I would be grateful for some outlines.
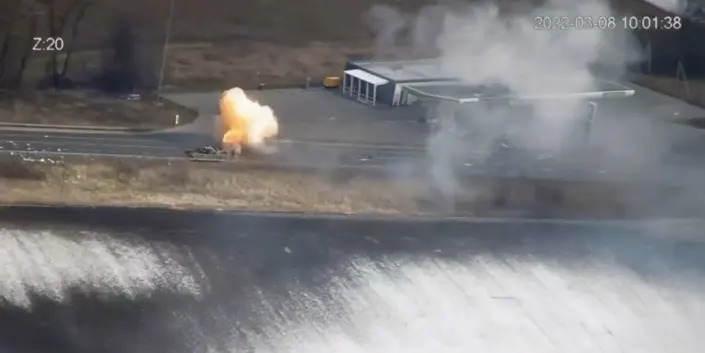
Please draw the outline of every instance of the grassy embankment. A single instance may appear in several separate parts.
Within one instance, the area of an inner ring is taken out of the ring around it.
[[[394,178],[351,172],[330,172],[326,173],[255,168],[237,169],[232,165],[171,161],[87,159],[64,160],[58,163],[24,160],[14,157],[4,157],[0,164],[0,187],[3,191],[0,202],[8,204],[50,204],[132,206],[156,206],[160,207],[355,214],[411,215],[503,216],[603,218],[648,216],[650,212],[646,206],[654,204],[655,193],[618,185],[517,180],[494,180],[479,178],[465,181],[466,188],[455,200],[454,210],[446,203],[440,203],[432,187],[422,178]]]

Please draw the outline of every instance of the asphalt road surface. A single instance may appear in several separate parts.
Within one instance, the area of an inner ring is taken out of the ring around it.
[[[123,133],[43,131],[0,131],[0,151],[7,153],[13,152],[17,153],[21,152],[48,155],[115,155],[161,157],[183,157],[185,149],[210,143],[211,140],[196,133],[165,133],[161,134],[143,133],[132,134]]]
[[[653,163],[662,163],[657,156],[644,166],[628,167],[630,160],[620,161],[616,164],[611,164],[598,156],[580,156],[573,159],[571,155],[557,156],[548,154],[532,153],[500,146],[492,152],[477,150],[472,153],[463,150],[460,155],[450,157],[442,155],[434,158],[423,148],[407,145],[381,144],[366,144],[345,142],[301,141],[279,139],[275,153],[246,156],[235,162],[244,165],[252,162],[282,166],[332,170],[340,167],[361,168],[374,168],[391,173],[413,174],[418,173],[440,173],[433,177],[444,178],[447,171],[453,169],[456,175],[505,177],[523,177],[552,180],[589,181],[642,181],[646,183],[677,183],[686,178],[690,184],[701,170],[690,166],[692,159],[685,158],[679,162],[680,168],[652,168]],[[171,131],[144,133],[68,132],[59,130],[47,131],[30,131],[12,130],[0,131],[0,154],[10,154],[28,157],[97,156],[134,158],[186,159],[185,150],[212,144],[213,140],[208,131],[197,125],[209,125],[212,121],[208,118],[193,126],[187,126]]]
[[[553,178],[577,180],[587,179],[592,180],[616,177],[605,173],[598,167],[560,162],[556,159],[537,155],[527,156],[515,152],[499,153],[467,153],[460,159],[436,162],[430,159],[424,149],[414,146],[348,143],[342,142],[296,141],[281,139],[277,144],[276,153],[242,157],[241,163],[255,162],[295,167],[330,169],[341,167],[375,167],[394,172],[423,172],[438,166],[447,169],[451,162],[460,172],[470,175],[520,176],[542,178]],[[195,147],[213,144],[212,140],[206,132],[182,131],[128,134],[122,133],[89,133],[50,131],[0,131],[0,152],[30,157],[86,156],[162,158],[186,158],[184,151]]]
[[[445,171],[453,168],[463,174],[572,180],[630,180],[643,177],[651,181],[675,180],[684,175],[693,175],[705,168],[705,133],[701,130],[681,126],[672,122],[705,114],[701,109],[642,88],[637,88],[636,100],[607,100],[600,103],[598,109],[602,114],[594,130],[594,145],[603,150],[586,155],[533,153],[504,147],[456,145],[427,152],[425,125],[418,122],[411,109],[372,108],[326,91],[294,89],[250,92],[255,98],[274,107],[276,111],[290,112],[281,119],[282,133],[276,153],[256,157],[260,162],[307,167],[334,168],[341,166],[356,167],[376,167],[396,171],[419,170],[426,172]],[[215,111],[218,94],[181,94],[168,96],[180,103],[200,110],[201,115],[194,123],[159,132],[145,133],[127,133],[5,130],[0,132],[0,152],[17,154],[51,156],[72,155],[167,158],[185,158],[185,150],[214,143]]]
[[[705,242],[702,222],[657,221],[641,223],[615,222],[610,223],[529,221],[367,221],[336,217],[318,217],[125,209],[0,209],[0,352],[110,353],[303,352],[347,353],[392,352],[416,353],[441,352],[580,352],[701,353],[705,348]]]

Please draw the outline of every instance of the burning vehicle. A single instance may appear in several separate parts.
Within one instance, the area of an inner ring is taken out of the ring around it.
[[[273,149],[271,143],[278,135],[279,131],[278,120],[271,108],[248,98],[241,88],[237,87],[223,92],[219,101],[219,133],[221,137],[220,146],[207,146],[186,151],[187,156],[192,158],[223,159],[233,159],[241,155],[243,151],[260,152],[269,152]]]

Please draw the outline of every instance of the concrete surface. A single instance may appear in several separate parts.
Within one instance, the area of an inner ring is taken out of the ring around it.
[[[0,349],[11,352],[104,353],[308,352],[343,353],[381,352],[428,353],[502,352],[550,353],[579,352],[699,353],[705,350],[705,253],[704,224],[662,220],[644,223],[592,223],[432,221],[414,222],[348,220],[344,218],[171,211],[158,210],[21,208],[0,210]]]
[[[251,98],[272,107],[281,124],[280,132],[282,138],[294,140],[329,141],[368,144],[400,144],[421,146],[425,144],[427,126],[418,120],[424,116],[423,111],[411,108],[394,109],[382,106],[374,108],[357,102],[334,91],[316,88],[306,89],[277,89],[246,92]],[[209,93],[177,94],[170,94],[165,97],[179,104],[198,111],[201,115],[218,115],[217,102],[222,92],[207,92]]]

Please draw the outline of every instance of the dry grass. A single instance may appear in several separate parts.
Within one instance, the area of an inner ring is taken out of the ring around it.
[[[231,209],[349,213],[419,213],[411,196],[415,188],[403,183],[390,183],[377,180],[352,178],[343,182],[334,182],[329,178],[291,171],[272,172],[261,170],[251,170],[243,171],[204,167],[183,163],[145,165],[131,162],[130,161],[71,163],[64,166],[24,162],[25,168],[40,169],[46,175],[43,180],[26,180],[4,176],[0,181],[4,190],[13,190],[2,195],[2,201],[8,203],[56,203],[110,205],[156,205],[180,208],[189,207]]]
[[[222,44],[201,48],[177,48],[172,51],[169,58],[169,69],[167,77],[168,88],[185,89],[223,89],[235,86],[251,88],[261,83],[270,86],[303,85],[308,76],[317,81],[326,76],[339,75],[347,59],[352,56],[369,56],[375,51],[373,46],[361,44],[348,44],[337,42],[313,42],[301,45],[295,45],[272,42],[242,42],[234,44]]]
[[[0,186],[4,191],[0,196],[0,203],[10,203],[145,206],[184,208],[227,209],[259,211],[285,211],[319,213],[402,215],[439,214],[473,216],[514,215],[537,217],[588,217],[592,218],[638,216],[641,211],[640,205],[650,204],[647,199],[649,194],[639,190],[629,191],[618,186],[581,183],[553,183],[524,180],[495,180],[479,178],[466,181],[467,188],[450,200],[441,200],[427,181],[420,179],[395,179],[359,174],[351,174],[342,179],[334,175],[290,170],[241,169],[233,165],[207,165],[185,162],[165,162],[126,160],[77,160],[54,164],[15,159],[4,161],[0,168]]]
[[[175,114],[180,114],[180,121],[187,122],[195,119],[197,113],[169,102],[157,104],[153,101],[147,100],[128,101],[119,97],[94,94],[83,91],[76,91],[65,93],[58,93],[46,91],[19,93],[0,93],[0,115],[2,122],[44,124],[71,125],[89,125],[114,127],[153,128],[162,128],[173,126]]]

